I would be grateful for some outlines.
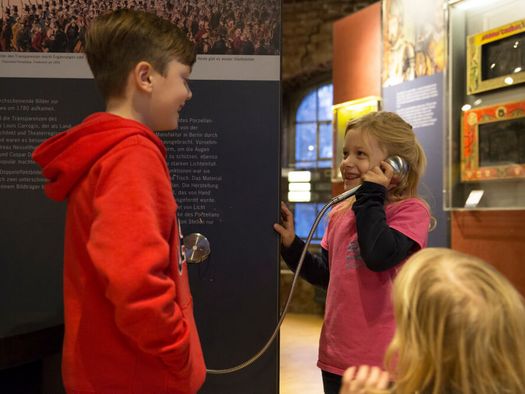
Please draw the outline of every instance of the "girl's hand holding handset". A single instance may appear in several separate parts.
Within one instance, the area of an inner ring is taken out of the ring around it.
[[[388,189],[393,186],[391,183],[393,179],[394,175],[394,171],[391,165],[385,161],[381,161],[380,166],[376,166],[367,171],[362,177],[362,180],[379,184],[383,186]]]

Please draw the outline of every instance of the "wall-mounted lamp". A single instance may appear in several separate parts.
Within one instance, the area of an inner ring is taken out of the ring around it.
[[[309,171],[290,171],[288,174],[288,202],[308,202],[312,200],[311,191],[311,187],[312,173]]]
[[[312,179],[312,175],[311,171],[291,171],[289,172],[288,173],[288,181],[289,183],[296,182],[310,182]]]
[[[288,184],[288,190],[291,191],[311,191],[311,183],[309,182],[292,182]]]
[[[309,191],[292,191],[288,192],[288,201],[291,202],[310,202],[311,200],[311,192]]]

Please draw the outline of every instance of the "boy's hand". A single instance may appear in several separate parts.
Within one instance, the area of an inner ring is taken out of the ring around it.
[[[371,367],[363,365],[358,368],[352,367],[346,370],[343,376],[340,394],[375,394],[390,393],[387,388],[389,383],[389,374],[377,367]]]
[[[281,202],[281,212],[282,224],[275,223],[273,226],[274,230],[279,233],[281,237],[281,243],[286,247],[290,247],[295,237],[294,224],[293,215],[284,202]]]
[[[374,167],[370,169],[362,176],[362,180],[375,183],[382,185],[388,190],[392,185],[391,184],[394,173],[392,166],[385,161],[381,161],[380,165]]]

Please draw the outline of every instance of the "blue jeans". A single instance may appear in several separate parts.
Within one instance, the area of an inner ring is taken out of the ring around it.
[[[342,380],[342,376],[330,373],[326,371],[322,370],[322,374],[324,393],[327,394],[339,394],[339,393],[341,386]]]

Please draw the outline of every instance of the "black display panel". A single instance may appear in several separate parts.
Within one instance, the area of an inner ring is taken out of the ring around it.
[[[178,201],[183,234],[198,232],[208,236],[213,252],[207,262],[189,268],[197,322],[208,367],[218,369],[231,367],[244,361],[260,349],[271,334],[278,320],[279,240],[271,225],[279,219],[280,141],[280,81],[190,81],[193,98],[184,108],[178,131],[158,133],[165,142],[175,195]],[[22,349],[27,341],[10,341],[23,335],[30,335],[63,324],[62,293],[62,271],[65,204],[47,200],[42,189],[43,181],[38,168],[31,160],[31,152],[41,141],[80,121],[89,114],[103,109],[103,104],[92,79],[2,78],[0,82],[0,178],[2,207],[0,214],[3,232],[0,243],[0,315],[0,359],[7,360],[1,368],[9,367],[9,355],[17,351],[17,363],[37,359],[41,356],[36,348]],[[278,344],[274,343],[263,357],[252,366],[231,375],[208,376],[201,393],[278,393]]]
[[[31,159],[32,151],[44,140],[84,118],[89,112],[103,109],[103,103],[92,80],[73,79],[54,80],[48,79],[0,78],[0,197],[2,204],[0,219],[3,234],[0,238],[0,300],[0,339],[33,332],[63,324],[62,288],[63,238],[66,203],[54,202],[45,197],[42,187],[44,182],[40,169]]]
[[[197,232],[207,236],[211,246],[211,256],[206,262],[189,267],[196,321],[201,337],[207,367],[213,369],[229,368],[244,362],[260,350],[272,333],[278,321],[279,240],[271,225],[279,220],[279,141],[280,85],[278,81],[191,81],[193,97],[184,113],[177,131],[158,134],[166,142],[175,195],[180,206],[179,214],[183,235]],[[278,347],[275,342],[265,355],[250,367],[236,373],[225,375],[208,375],[201,393],[278,393]]]

